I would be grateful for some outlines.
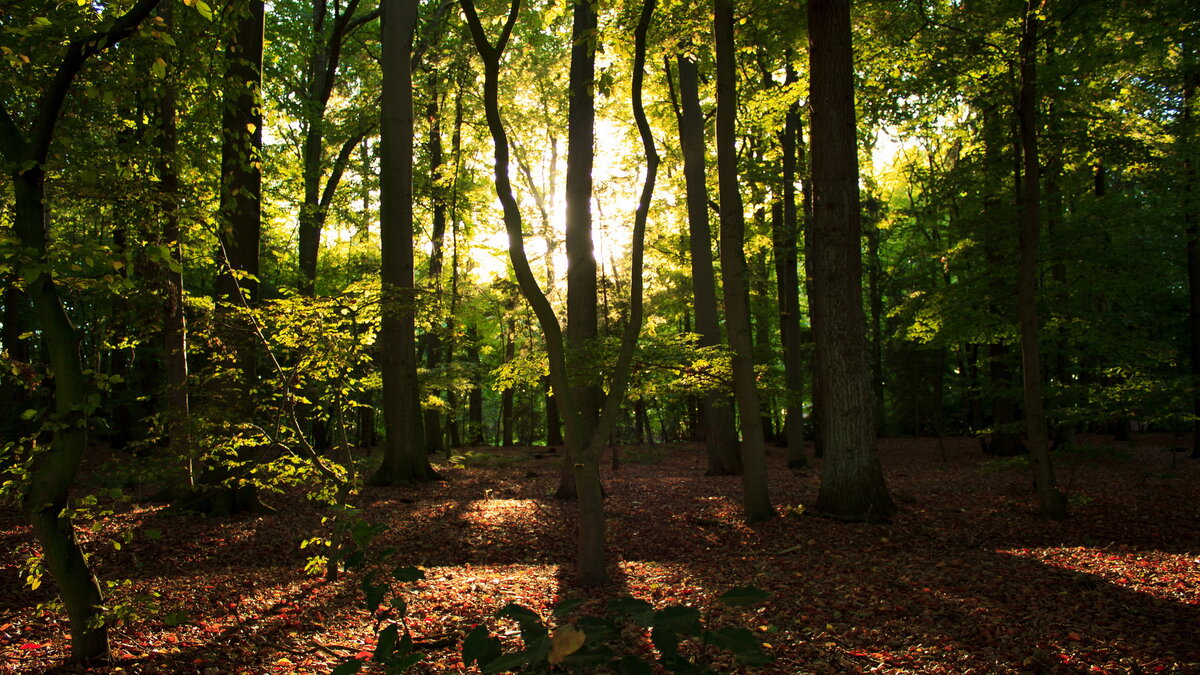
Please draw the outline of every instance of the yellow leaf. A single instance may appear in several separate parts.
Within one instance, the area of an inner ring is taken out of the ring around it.
[[[583,631],[570,625],[566,625],[557,629],[551,637],[551,652],[549,656],[549,664],[558,665],[567,656],[577,651],[583,646],[586,636]]]

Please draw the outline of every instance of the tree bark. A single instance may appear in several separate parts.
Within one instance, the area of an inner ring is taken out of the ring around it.
[[[427,281],[434,303],[441,307],[444,246],[447,207],[443,175],[444,171],[439,105],[439,75],[437,69],[431,69],[429,80],[429,100],[425,113],[430,124],[428,143],[428,152],[430,160],[430,179],[433,208],[431,232],[431,250],[428,267]],[[443,437],[440,412],[435,406],[423,411],[426,452],[431,455],[443,452]],[[432,372],[439,367],[442,359],[443,341],[436,325],[424,335],[427,368]]]
[[[591,204],[594,155],[594,75],[597,26],[595,10],[590,0],[574,0],[571,59],[569,76],[568,137],[565,183],[565,203],[567,271],[567,354],[570,372],[575,380],[573,398],[580,411],[583,437],[590,438],[595,427],[598,408],[597,385],[583,375],[593,370],[584,366],[589,360],[587,350],[595,348],[594,342],[597,336],[597,266],[593,250]],[[577,495],[576,472],[570,469],[576,462],[569,444],[563,459],[563,470],[556,497],[573,500]]]
[[[803,154],[800,133],[800,121],[797,105],[792,105],[786,114],[784,129],[780,135],[782,187],[782,216],[775,220],[777,227],[773,233],[775,256],[777,291],[786,397],[784,431],[789,467],[793,469],[805,468],[807,464],[804,442],[804,425],[803,410],[804,388],[803,347],[800,321],[798,236],[799,230],[796,195],[797,166]],[[793,83],[797,77],[790,66],[787,70],[787,83]]]
[[[507,134],[499,112],[498,89],[500,60],[518,15],[520,0],[513,0],[508,17],[495,46],[490,43],[471,0],[460,0],[473,40],[485,66],[484,101],[488,126],[495,145],[494,177],[497,195],[502,204],[513,270],[522,293],[531,307],[545,336],[551,383],[565,426],[565,442],[573,462],[578,498],[578,575],[582,585],[598,585],[608,580],[605,565],[605,529],[602,490],[599,479],[599,458],[624,397],[641,320],[641,269],[646,217],[658,161],[640,103],[640,97],[646,33],[654,2],[647,0],[637,32],[633,90],[634,94],[634,113],[647,153],[647,177],[634,226],[632,261],[634,276],[630,298],[630,320],[622,337],[621,347],[601,416],[593,428],[583,420],[592,410],[581,406],[574,399],[575,389],[570,381],[563,331],[546,296],[539,287],[524,250],[521,211],[513,195],[508,173],[509,155]],[[592,431],[590,437],[582,435],[585,428]]]
[[[1056,486],[1049,452],[1041,375],[1036,294],[1038,242],[1040,227],[1039,167],[1037,121],[1036,57],[1038,21],[1037,14],[1042,0],[1027,0],[1021,44],[1021,86],[1018,111],[1023,168],[1019,249],[1020,259],[1018,275],[1018,304],[1027,440],[1041,512],[1044,517],[1058,519],[1066,517],[1066,499]]]
[[[413,192],[413,113],[412,46],[417,17],[417,0],[384,0],[381,24],[381,59],[383,78],[381,129],[380,221],[382,256],[382,313],[380,333],[380,368],[383,382],[385,437],[382,463],[369,482],[374,485],[404,485],[437,479],[425,453],[417,372],[415,321]]]
[[[875,421],[868,369],[862,287],[861,232],[853,80],[853,63],[849,0],[810,0],[808,7],[810,51],[810,80],[813,223],[813,241],[809,244],[813,261],[813,294],[811,300],[818,366],[824,386],[820,425],[825,451],[816,511],[838,518],[873,521],[888,519],[895,508],[886,486],[875,445]]]
[[[691,58],[681,54],[678,58],[680,113],[678,120],[681,152],[684,160],[684,168],[695,323],[701,346],[714,346],[724,343],[720,327],[708,210],[708,194],[706,180],[704,118],[700,103],[698,68]],[[702,396],[699,402],[708,462],[707,475],[737,475],[742,469],[733,411],[728,394]]]
[[[162,263],[161,270],[165,292],[163,307],[163,327],[165,386],[164,412],[172,456],[186,462],[189,489],[194,487],[193,452],[190,433],[190,412],[188,380],[186,312],[184,306],[183,259],[179,210],[179,179],[177,167],[177,91],[173,80],[164,89],[159,105],[159,133],[157,139],[159,155],[159,174],[163,221],[161,237],[163,246],[169,247],[179,266],[178,270],[168,263]],[[160,14],[168,26],[172,26],[173,4],[169,1],[162,5]]]
[[[1183,182],[1181,210],[1186,242],[1186,258],[1189,300],[1189,331],[1190,335],[1189,352],[1193,391],[1193,413],[1196,418],[1193,422],[1193,443],[1192,458],[1200,460],[1200,217],[1197,213],[1195,156],[1197,139],[1194,114],[1195,101],[1200,80],[1200,67],[1196,62],[1196,55],[1189,45],[1185,45],[1184,78],[1181,142],[1183,153]],[[1103,173],[1098,166],[1097,176],[1098,194],[1103,194]]]
[[[27,136],[23,135],[4,101],[0,99],[0,149],[7,163],[17,168],[12,172],[14,210],[13,229],[22,247],[32,252],[32,266],[17,271],[26,281],[25,294],[30,300],[54,378],[54,424],[50,449],[40,455],[33,467],[21,505],[32,526],[33,533],[43,551],[46,568],[56,582],[70,621],[72,660],[88,661],[108,655],[108,629],[102,615],[103,594],[76,540],[68,506],[69,493],[87,445],[87,382],[79,352],[79,335],[66,312],[59,291],[49,270],[48,229],[44,199],[45,164],[64,101],[80,69],[87,60],[128,36],[150,15],[159,0],[141,0],[128,11],[111,22],[104,33],[72,36],[52,80],[44,87]]]
[[[766,456],[761,414],[753,363],[753,351],[747,294],[744,242],[744,215],[738,180],[736,144],[736,118],[737,102],[733,4],[731,0],[713,0],[717,79],[717,107],[716,140],[720,209],[720,249],[728,338],[731,349],[734,386],[742,432],[741,442],[744,512],[747,522],[764,521],[776,515],[768,494]]]

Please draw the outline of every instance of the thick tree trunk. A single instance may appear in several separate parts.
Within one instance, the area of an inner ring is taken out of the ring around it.
[[[578,378],[593,371],[584,365],[590,361],[587,353],[597,336],[597,267],[593,249],[591,207],[594,154],[594,59],[596,46],[597,16],[590,0],[574,0],[568,110],[568,142],[565,183],[565,201],[567,272],[567,354],[572,374]],[[572,396],[581,416],[583,438],[591,438],[599,405],[597,385],[589,380],[576,384]],[[566,450],[560,484],[556,493],[559,498],[574,499],[579,489],[575,482],[581,475],[592,476],[570,469],[576,462],[569,444]]]
[[[700,336],[700,346],[715,346],[723,343],[719,317],[708,210],[708,194],[706,180],[704,118],[699,99],[698,67],[691,58],[680,54],[678,58],[680,108],[679,125],[680,147],[684,162],[689,241],[696,331]],[[733,411],[728,395],[710,395],[700,398],[700,413],[707,453],[709,475],[733,475],[741,473],[742,466]]]
[[[867,363],[867,348],[863,310],[860,211],[859,199],[849,0],[810,0],[808,7],[810,51],[813,212],[813,294],[810,299],[817,347],[817,365],[824,385],[820,424],[825,451],[816,510],[833,517],[860,520],[881,520],[889,518],[895,508],[885,483],[876,448],[874,410]]]
[[[254,325],[242,312],[258,303],[259,254],[261,234],[261,178],[262,122],[260,92],[263,50],[264,8],[262,0],[241,0],[231,5],[230,11],[235,23],[226,47],[226,66],[222,121],[221,183],[218,231],[220,269],[216,282],[218,328],[234,359],[233,377],[219,390],[220,404],[228,414],[244,418],[254,410],[252,392],[257,382],[256,371],[258,343]],[[225,464],[209,463],[198,477],[195,489],[183,498],[181,506],[193,510],[222,515],[270,510],[260,501],[255,486],[239,481],[240,477]],[[254,448],[238,447],[239,460],[253,461]]]
[[[382,315],[380,333],[380,368],[383,382],[385,437],[382,463],[370,480],[373,485],[403,485],[437,479],[425,452],[417,373],[415,322],[413,193],[413,118],[412,45],[417,16],[417,0],[384,0],[381,27],[381,39],[383,82],[381,129],[382,164],[380,177],[381,191],[380,216],[382,256]]]
[[[1027,440],[1042,516],[1057,519],[1066,517],[1066,499],[1056,486],[1049,452],[1041,376],[1036,293],[1038,243],[1040,224],[1039,168],[1037,122],[1036,56],[1039,0],[1028,0],[1021,43],[1021,87],[1018,112],[1023,163],[1022,205],[1020,225],[1018,288],[1018,304]]]
[[[720,245],[727,332],[731,349],[734,386],[742,432],[741,446],[743,466],[744,516],[749,523],[766,520],[776,515],[768,494],[766,456],[761,414],[753,363],[746,279],[746,263],[744,251],[744,214],[738,179],[736,144],[736,119],[737,101],[733,6],[731,0],[714,0],[714,30],[716,50],[717,100],[716,142],[720,209]]]
[[[85,451],[87,440],[87,418],[85,414],[87,383],[79,353],[79,335],[66,313],[56,286],[46,269],[27,271],[26,293],[32,303],[50,366],[54,374],[54,427],[51,450],[38,458],[22,501],[22,507],[42,548],[46,568],[55,580],[70,619],[72,659],[85,661],[108,655],[108,628],[101,615],[102,592],[77,542],[68,509],[69,491]],[[44,218],[43,170],[39,166],[13,174],[15,209],[14,227],[23,247],[33,250],[40,261],[47,261],[47,224]]]

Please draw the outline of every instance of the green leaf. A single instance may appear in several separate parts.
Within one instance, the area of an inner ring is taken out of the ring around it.
[[[177,610],[169,613],[164,616],[163,619],[164,624],[169,627],[173,627],[181,625],[188,622],[190,619],[186,613],[182,611]]]
[[[710,641],[714,644],[733,653],[736,659],[742,662],[753,665],[760,665],[770,661],[771,657],[764,652],[758,639],[750,630],[742,627],[726,627],[710,633]]]
[[[759,604],[770,598],[771,594],[765,590],[752,586],[743,586],[730,589],[719,597],[720,601],[730,606],[749,606]]]
[[[383,662],[393,653],[398,639],[398,629],[397,624],[393,623],[379,632],[377,643],[374,653],[374,658],[378,661]]]
[[[404,656],[397,658],[389,662],[385,667],[385,674],[390,675],[404,672],[424,659],[426,655],[419,653],[409,653]]]
[[[679,638],[678,634],[674,631],[656,625],[652,630],[651,635],[652,644],[663,654],[664,658],[678,655]]]
[[[516,653],[502,655],[484,665],[481,669],[484,673],[498,673],[511,671],[515,671],[519,669],[530,662],[526,652],[520,652]]]
[[[425,579],[425,575],[423,571],[414,567],[397,567],[392,572],[393,578],[399,581],[407,583]]]
[[[644,627],[649,627],[653,616],[654,610],[651,604],[643,600],[630,597],[623,597],[612,600],[608,606],[611,611],[629,616],[636,623]]]
[[[197,11],[207,20],[212,21],[213,15],[211,8],[202,0],[195,0],[194,4]],[[351,672],[357,672],[356,670]]]
[[[496,618],[508,618],[513,619],[524,625],[530,623],[541,624],[541,617],[530,609],[515,603],[509,603],[495,614]]]
[[[402,598],[392,598],[389,603],[397,612],[401,616],[406,616],[408,610],[406,601]]]
[[[500,641],[489,635],[487,628],[481,625],[472,630],[464,639],[462,650],[462,657],[465,665],[469,666],[474,663],[478,663],[481,667],[497,658],[502,654]]]
[[[344,662],[335,668],[330,672],[330,675],[352,675],[361,671],[363,665],[363,661],[356,659],[351,659],[351,660]]]
[[[699,635],[701,629],[700,624],[700,615],[699,611],[691,607],[677,605],[664,608],[655,614],[653,627],[667,629],[685,635]]]
[[[586,603],[586,600],[577,598],[563,600],[553,606],[552,613],[554,617],[562,617],[569,614],[579,607]]]

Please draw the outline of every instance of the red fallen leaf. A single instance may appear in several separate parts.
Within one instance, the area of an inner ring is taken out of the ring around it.
[[[365,651],[361,651],[355,655],[354,658],[361,661],[369,661],[373,655],[371,652]]]
[[[1074,632],[1069,632],[1067,636],[1069,640],[1074,641],[1078,641],[1082,640],[1082,636],[1078,633]]]
[[[23,650],[28,650],[28,651],[40,649],[44,647],[44,645],[33,643],[23,643],[19,648]]]

